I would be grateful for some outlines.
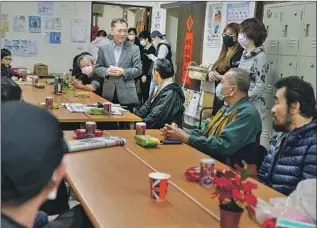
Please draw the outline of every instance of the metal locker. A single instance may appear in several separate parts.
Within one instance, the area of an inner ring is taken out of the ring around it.
[[[279,41],[279,54],[284,55],[298,55],[299,47],[300,34],[302,22],[303,10],[303,4],[298,4],[300,5],[292,5],[281,7],[281,21],[282,23],[280,33],[278,34],[280,38]]]
[[[306,81],[312,84],[313,88],[314,88],[315,96],[316,98],[316,57],[311,57],[301,56],[299,60],[297,75],[300,76]]]
[[[308,56],[316,56],[316,45],[317,47],[316,40],[316,2],[312,3],[306,3],[305,5],[305,9],[303,19],[303,23],[301,37],[302,37],[301,44],[301,55]]]
[[[265,24],[268,34],[268,35],[264,44],[265,50],[267,54],[278,54],[279,36],[278,32],[276,32],[281,30],[281,14],[280,7],[268,7],[264,9],[263,22]]]
[[[277,70],[277,74],[278,78],[276,78],[276,80],[279,78],[291,76],[296,75],[297,65],[297,56],[279,56],[278,59]]]

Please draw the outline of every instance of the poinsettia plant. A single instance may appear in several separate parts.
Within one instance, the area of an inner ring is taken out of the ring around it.
[[[255,209],[257,202],[257,198],[252,194],[252,190],[256,189],[257,185],[250,181],[245,181],[249,177],[256,177],[256,167],[252,165],[248,165],[243,161],[244,168],[239,167],[241,166],[235,165],[235,167],[237,172],[227,169],[220,170],[216,170],[215,173],[213,183],[213,198],[218,197],[221,209],[236,212],[242,212],[244,207],[246,209],[250,218],[253,219],[255,215]]]

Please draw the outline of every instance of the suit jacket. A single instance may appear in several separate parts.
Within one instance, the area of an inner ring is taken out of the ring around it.
[[[116,88],[118,100],[122,104],[134,104],[138,103],[138,100],[134,78],[139,77],[142,73],[142,66],[139,47],[126,41],[124,42],[121,54],[117,66],[124,69],[124,76],[116,77],[106,75],[108,67],[112,66],[116,66],[115,58],[114,53],[114,41],[112,41],[100,47],[98,51],[98,56],[95,70],[96,74],[100,76],[105,78],[103,88],[103,97],[111,102],[113,99],[115,90]]]

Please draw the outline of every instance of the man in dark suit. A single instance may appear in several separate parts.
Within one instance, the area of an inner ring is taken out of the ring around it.
[[[139,47],[126,41],[128,30],[128,24],[124,19],[120,18],[112,19],[111,26],[114,40],[106,44],[99,48],[97,62],[95,72],[101,77],[105,77],[103,89],[103,97],[108,100],[114,103],[118,103],[124,106],[127,106],[129,111],[133,112],[134,105],[138,103],[138,99],[134,79],[142,74],[142,66]]]

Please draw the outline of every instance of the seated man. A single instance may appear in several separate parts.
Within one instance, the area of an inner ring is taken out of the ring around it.
[[[145,123],[147,124],[147,128],[158,129],[162,128],[165,123],[175,123],[181,126],[183,117],[185,97],[182,90],[180,86],[173,82],[173,78],[174,74],[173,67],[169,60],[165,59],[157,59],[154,65],[153,70],[153,79],[158,85],[155,90],[153,94],[140,109],[136,111],[136,115],[142,118]]]
[[[317,172],[316,150],[317,138],[316,102],[312,86],[298,77],[293,76],[280,79],[275,83],[276,93],[274,98],[276,103],[272,109],[273,121],[273,127],[277,134],[271,140],[270,149],[259,171],[258,176],[260,181],[280,192],[287,195],[294,191],[298,183],[302,180],[312,178],[316,178]]]
[[[72,77],[72,82],[76,87],[78,89],[92,91],[101,96],[102,96],[103,82],[104,80],[105,79],[95,75],[94,70],[95,65],[94,62],[93,57],[89,55],[83,55],[78,58],[77,62],[79,67],[80,67],[82,73],[83,74],[76,79],[75,77]]]
[[[2,129],[1,140],[1,224],[5,228],[18,227],[33,227],[36,216],[42,215],[38,213],[40,207],[47,199],[50,193],[59,186],[65,176],[66,171],[64,163],[62,161],[64,154],[68,149],[63,137],[63,133],[60,129],[58,120],[51,114],[43,109],[23,102],[15,101],[1,103],[1,125]],[[56,228],[79,227],[87,228],[92,227],[82,208],[78,206],[62,214],[53,221],[43,226],[46,228],[52,227]],[[20,118],[22,112],[24,118]]]
[[[262,129],[260,114],[252,103],[248,100],[248,92],[250,84],[249,74],[244,70],[237,68],[232,68],[224,76],[221,82],[222,88],[220,92],[223,97],[226,104],[215,115],[204,131],[197,130],[185,132],[185,131],[172,125],[166,125],[163,130],[163,132],[166,138],[180,139],[181,141],[218,160],[232,166],[236,163],[241,165],[241,160],[243,160],[250,164],[256,164],[258,158],[256,149],[259,145],[258,139]],[[235,153],[238,151],[248,145],[254,145],[254,148],[250,148],[241,153]]]

